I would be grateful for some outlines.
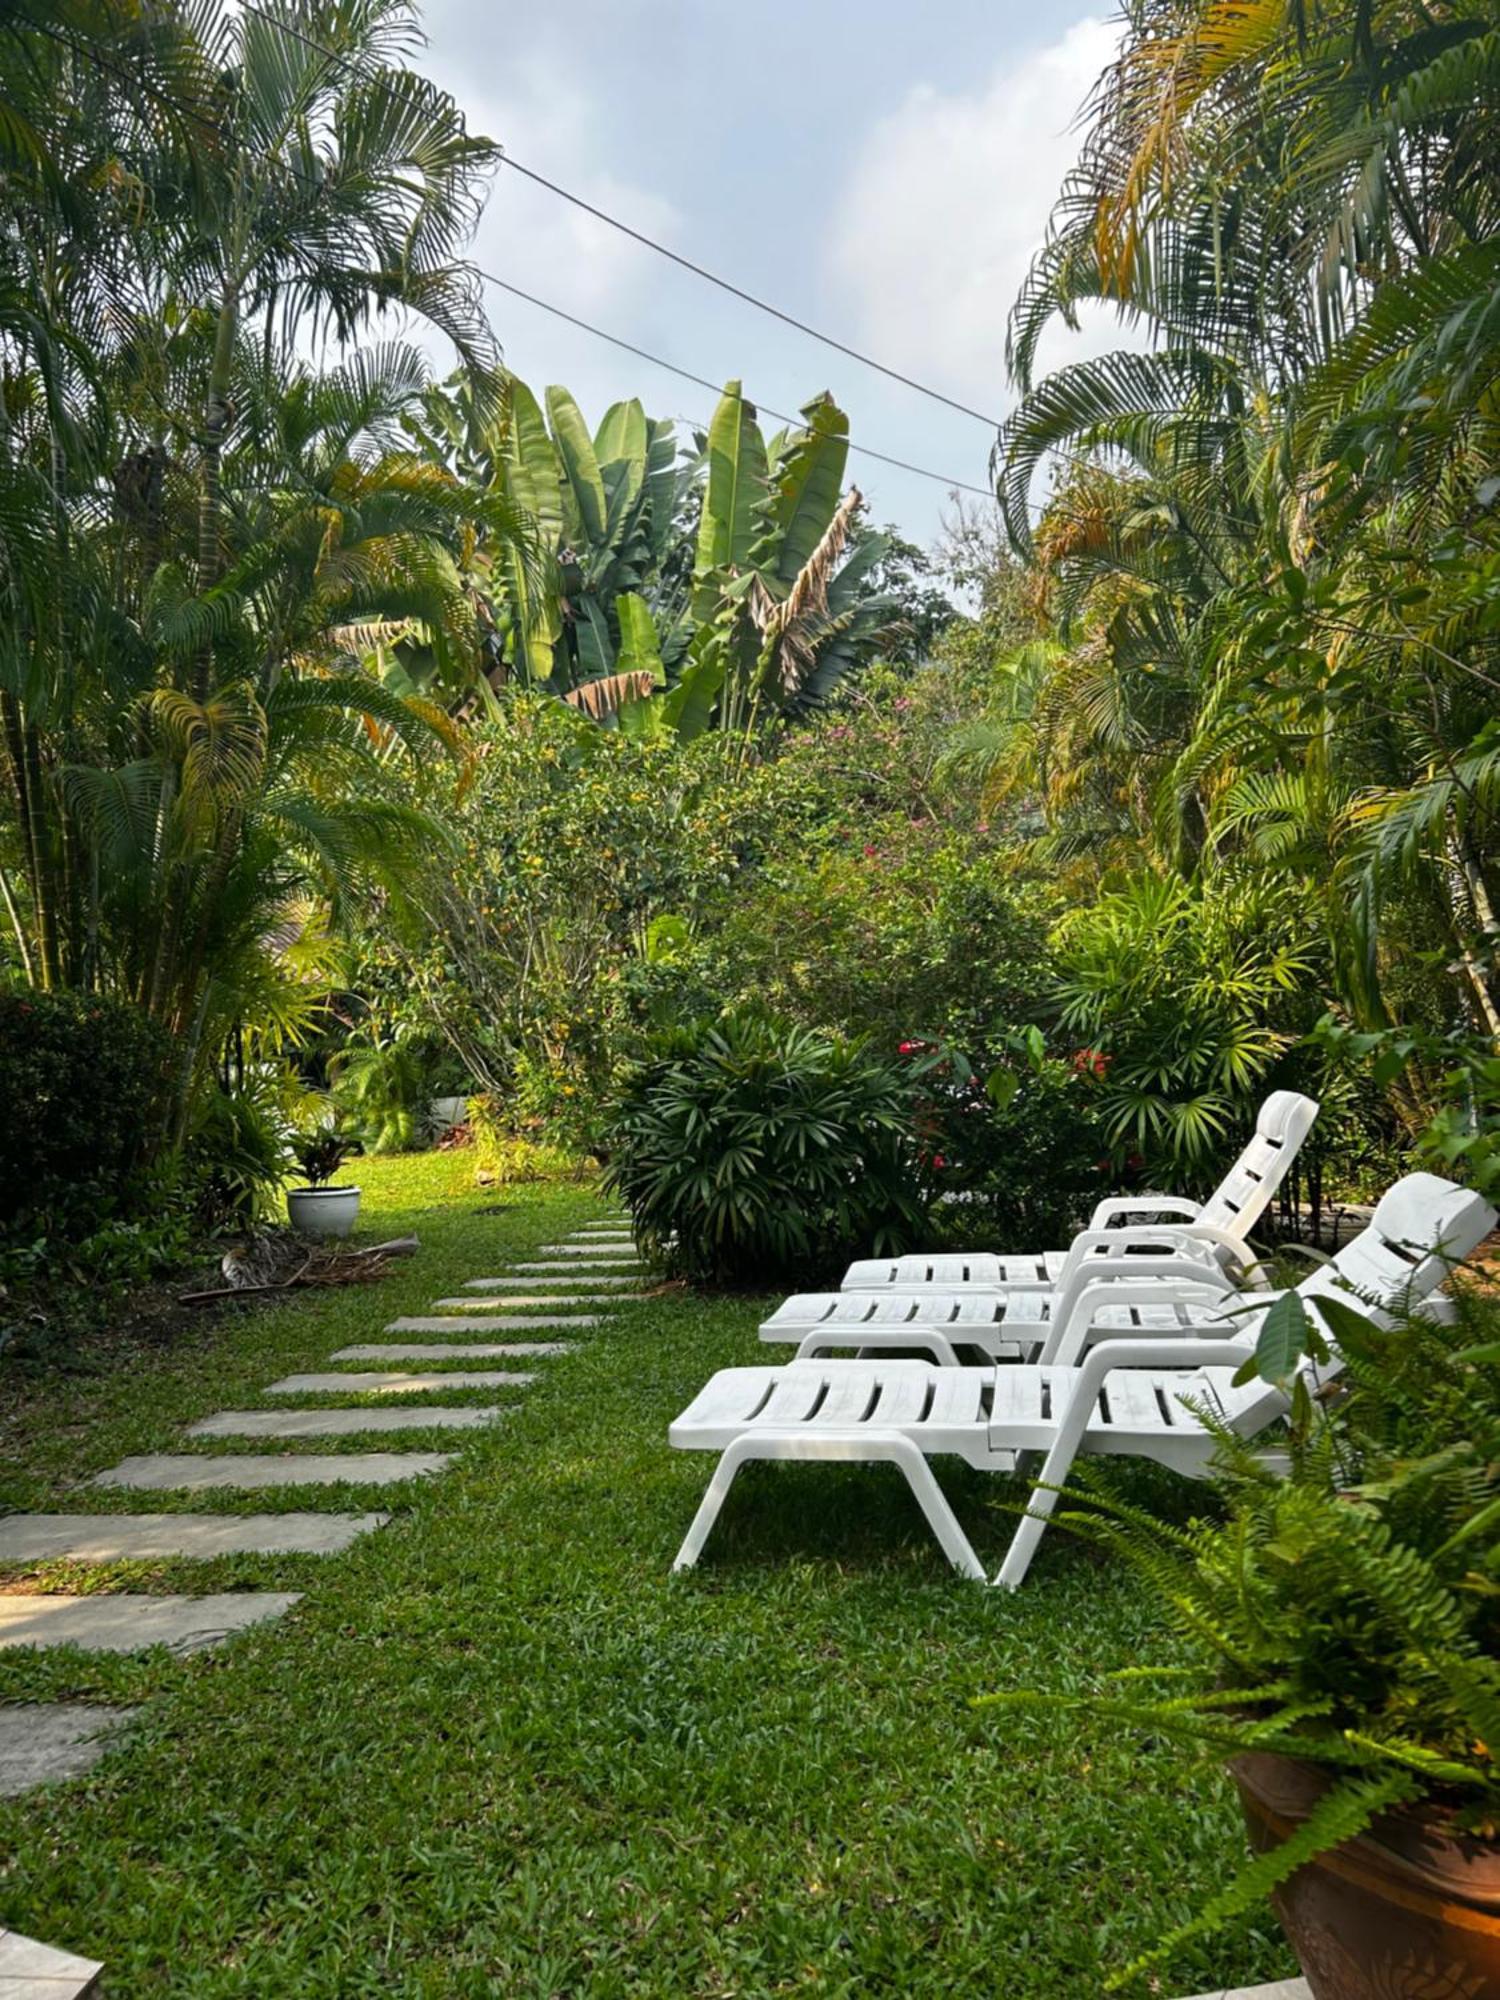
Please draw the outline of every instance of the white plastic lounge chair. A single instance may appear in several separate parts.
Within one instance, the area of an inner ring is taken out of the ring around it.
[[[1258,1115],[1254,1133],[1213,1194],[1201,1205],[1183,1197],[1155,1193],[1108,1197],[1097,1205],[1088,1227],[1066,1251],[998,1255],[991,1253],[920,1253],[889,1259],[862,1259],[851,1265],[843,1281],[843,1290],[930,1287],[949,1291],[970,1286],[996,1290],[1055,1286],[1088,1254],[1103,1254],[1141,1242],[1159,1243],[1166,1237],[1209,1244],[1229,1271],[1240,1272],[1252,1262],[1248,1239],[1286,1175],[1318,1113],[1318,1102],[1290,1090],[1269,1094]],[[1164,1228],[1130,1220],[1152,1214],[1170,1218]]]
[[[718,1372],[669,1429],[674,1448],[718,1451],[720,1460],[673,1567],[694,1566],[741,1465],[751,1459],[890,1462],[901,1468],[941,1548],[963,1575],[982,1580],[986,1574],[932,1473],[929,1457],[953,1454],[986,1471],[1012,1472],[1023,1452],[1046,1453],[1039,1486],[994,1582],[1015,1589],[1024,1578],[1061,1486],[1079,1452],[1146,1456],[1191,1476],[1202,1476],[1213,1456],[1214,1440],[1193,1406],[1209,1407],[1240,1436],[1254,1437],[1286,1413],[1282,1391],[1258,1380],[1236,1388],[1231,1378],[1253,1348],[1265,1306],[1216,1339],[1143,1337],[1103,1340],[1077,1365],[997,1366],[990,1370],[935,1367],[924,1361],[801,1361]],[[1496,1214],[1477,1194],[1426,1173],[1407,1176],[1385,1194],[1368,1228],[1297,1288],[1304,1297],[1347,1288],[1375,1318],[1411,1306],[1432,1292],[1495,1226]],[[1337,1350],[1330,1366],[1303,1368],[1311,1381],[1338,1371]]]

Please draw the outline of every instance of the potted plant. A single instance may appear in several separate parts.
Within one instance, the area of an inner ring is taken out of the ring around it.
[[[1339,1299],[1318,1302],[1340,1343],[1345,1373],[1327,1402],[1296,1395],[1279,1470],[1226,1432],[1213,1478],[1223,1511],[1182,1527],[1114,1497],[1106,1470],[1090,1466],[1060,1518],[1134,1565],[1186,1644],[1186,1665],[1132,1671],[1128,1681],[1083,1697],[996,1696],[1034,1706],[1080,1706],[1226,1762],[1241,1801],[1253,1858],[1223,1885],[1207,1885],[1194,1918],[1117,1978],[1116,1984],[1269,1895],[1317,2000],[1500,1994],[1500,1344],[1494,1302],[1462,1297],[1452,1326],[1419,1317],[1382,1330]],[[1281,1376],[1322,1339],[1297,1302],[1274,1313],[1249,1368]]]
[[[359,1186],[330,1185],[346,1159],[364,1151],[359,1141],[323,1126],[295,1140],[293,1150],[308,1184],[287,1192],[288,1221],[302,1235],[321,1238],[345,1238],[351,1233],[359,1212],[361,1193]]]

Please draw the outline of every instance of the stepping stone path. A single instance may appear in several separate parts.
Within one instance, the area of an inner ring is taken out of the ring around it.
[[[377,1343],[357,1345],[337,1351],[331,1358],[335,1360],[466,1360],[473,1358],[498,1359],[566,1351],[566,1343],[525,1343],[503,1344],[474,1342],[470,1343]],[[494,1379],[503,1386],[528,1387],[536,1378],[534,1372],[497,1374]]]
[[[435,1428],[479,1428],[501,1417],[503,1411],[496,1406],[452,1407],[428,1406],[424,1408],[392,1409],[349,1408],[333,1409],[250,1411],[223,1411],[188,1426],[189,1437],[226,1437],[289,1438]]]
[[[94,1477],[95,1486],[153,1491],[249,1488],[327,1484],[386,1484],[443,1471],[453,1462],[453,1454],[425,1452],[399,1453],[373,1452],[335,1455],[280,1454],[276,1455],[240,1454],[214,1456],[151,1454],[126,1457],[119,1465]]]
[[[280,1615],[300,1600],[300,1592],[238,1592],[195,1597],[105,1593],[84,1596],[28,1595],[0,1596],[0,1647],[76,1645],[90,1651],[133,1652],[159,1643],[180,1654],[199,1650],[251,1625]]]
[[[590,1327],[599,1324],[598,1315],[559,1315],[523,1318],[509,1318],[501,1316],[468,1317],[450,1316],[403,1317],[389,1323],[384,1330],[391,1333],[434,1333],[503,1330],[522,1330],[534,1326],[571,1328]]]
[[[83,2000],[97,1991],[97,1981],[104,1968],[101,1963],[38,1943],[15,1932],[0,1929],[0,2000]]]
[[[389,1517],[378,1512],[355,1516],[291,1512],[248,1516],[191,1514],[74,1515],[16,1515],[0,1520],[0,1563],[25,1563],[62,1559],[93,1563],[165,1557],[209,1558],[233,1554],[336,1554],[348,1547],[357,1537],[384,1524]]]
[[[248,1515],[139,1513],[14,1515],[0,1519],[0,1564],[16,1566],[55,1560],[95,1564],[141,1559],[209,1559],[229,1555],[336,1555],[389,1520],[385,1513],[337,1514],[289,1511]],[[625,1215],[607,1210],[564,1243],[543,1245],[537,1260],[514,1264],[514,1273],[466,1281],[466,1296],[440,1299],[434,1316],[398,1318],[384,1330],[391,1333],[478,1333],[595,1327],[600,1313],[559,1310],[625,1304],[620,1294],[649,1282]],[[159,1644],[186,1655],[288,1612],[303,1593],[274,1591],[162,1596],[104,1591],[83,1595],[18,1592],[0,1596],[0,1648],[76,1646],[86,1651],[129,1653]],[[126,1492],[238,1490],[354,1484],[375,1486],[440,1474],[453,1462],[453,1453],[367,1450],[340,1454],[231,1452],[215,1455],[166,1452],[129,1456],[91,1481],[97,1487]],[[83,1773],[136,1711],[84,1703],[0,1705],[0,1796]],[[507,1414],[502,1406],[433,1405],[386,1408],[348,1404],[334,1408],[218,1411],[187,1426],[189,1438],[274,1440],[490,1426]],[[378,1370],[294,1373],[267,1385],[264,1395],[395,1396],[472,1389],[526,1388],[536,1375],[495,1369],[417,1372],[396,1365]],[[100,1966],[0,1929],[0,2000],[74,2000],[93,1989]],[[566,1341],[468,1342],[363,1344],[337,1349],[330,1360],[390,1363],[537,1358],[565,1355]]]
[[[15,1797],[38,1786],[82,1775],[103,1755],[111,1740],[138,1711],[134,1709],[77,1703],[0,1704],[0,1797]],[[0,1968],[0,1997],[5,1993],[3,1972]]]
[[[267,1386],[266,1394],[375,1394],[396,1395],[445,1390],[526,1386],[536,1378],[497,1370],[427,1373],[375,1372],[318,1373],[291,1375]],[[566,1343],[534,1343],[479,1350],[486,1355],[522,1357],[552,1355],[569,1351]],[[410,1354],[414,1350],[373,1346],[343,1350],[332,1358],[383,1358]],[[451,1350],[467,1360],[477,1350],[467,1346]]]

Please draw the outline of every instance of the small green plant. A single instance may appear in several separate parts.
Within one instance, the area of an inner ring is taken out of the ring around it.
[[[824,1275],[852,1253],[893,1251],[911,1242],[924,1214],[918,1140],[909,1085],[903,1075],[856,1044],[748,1011],[666,1035],[627,1081],[611,1131],[607,1182],[632,1208],[639,1240],[675,1270],[698,1281],[761,1283]]]
[[[414,1150],[418,1143],[422,1121],[431,1092],[427,1061],[418,1042],[400,1029],[386,1039],[373,1026],[367,1035],[350,1039],[330,1063],[335,1101],[373,1154]]]
[[[1417,1316],[1384,1330],[1338,1299],[1315,1301],[1341,1349],[1346,1371],[1335,1399],[1294,1404],[1286,1445],[1288,1476],[1278,1476],[1249,1446],[1222,1429],[1214,1483],[1223,1513],[1181,1526],[1122,1500],[1107,1469],[1083,1466],[1062,1520],[1136,1569],[1188,1651],[1184,1666],[1134,1669],[1086,1696],[996,1695],[988,1701],[1087,1710],[1220,1761],[1256,1751],[1318,1766],[1328,1781],[1320,1801],[1288,1840],[1253,1859],[1187,1923],[1113,1979],[1114,1986],[1272,1894],[1301,1866],[1402,1808],[1434,1812],[1455,1831],[1494,1840],[1500,1818],[1500,1317],[1493,1302],[1460,1298],[1459,1324],[1447,1327]],[[1287,1314],[1248,1366],[1263,1376],[1286,1373],[1313,1336],[1304,1317]]]
[[[328,1128],[316,1128],[310,1132],[299,1136],[293,1147],[295,1156],[308,1185],[315,1188],[327,1185],[332,1181],[347,1159],[364,1153],[363,1144],[357,1137]]]

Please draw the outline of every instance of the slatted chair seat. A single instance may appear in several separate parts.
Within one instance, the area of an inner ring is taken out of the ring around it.
[[[867,1354],[878,1349],[917,1349],[945,1365],[956,1365],[963,1351],[976,1351],[992,1362],[1034,1360],[1053,1329],[1056,1300],[1049,1293],[968,1291],[962,1292],[888,1290],[883,1292],[806,1294],[789,1297],[759,1328],[761,1340],[774,1344],[793,1342],[808,1356],[848,1348]],[[1213,1304],[1193,1305],[1197,1292],[1185,1290],[1182,1301],[1103,1308],[1092,1315],[1093,1324],[1118,1331],[1153,1331],[1165,1334],[1204,1326]],[[1144,1288],[1130,1280],[1125,1290]]]

